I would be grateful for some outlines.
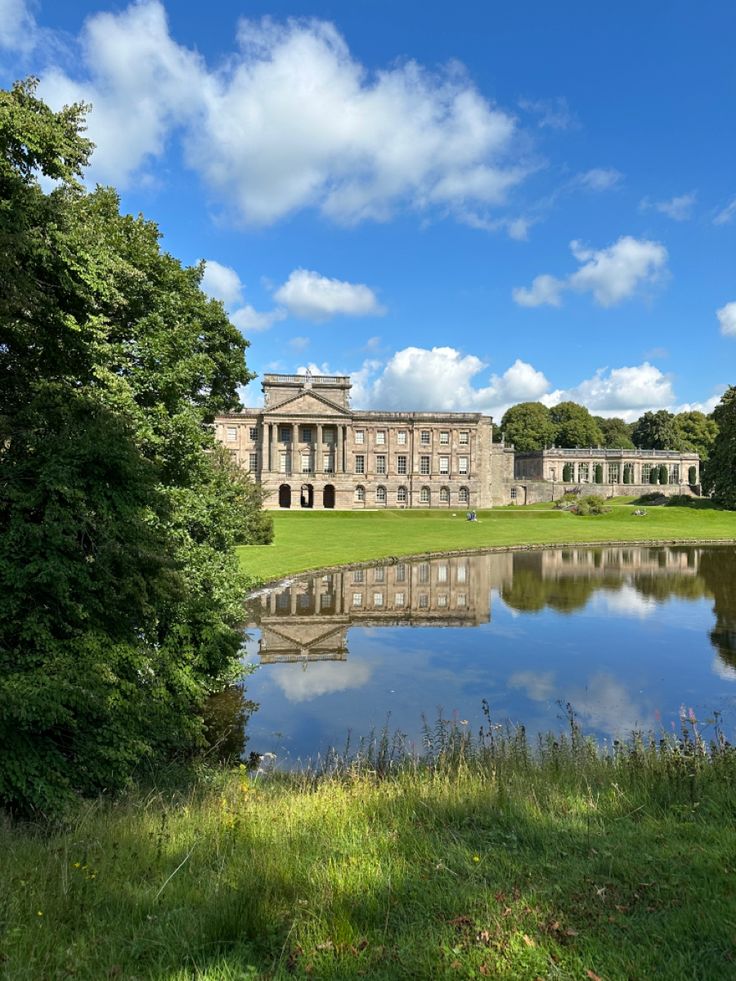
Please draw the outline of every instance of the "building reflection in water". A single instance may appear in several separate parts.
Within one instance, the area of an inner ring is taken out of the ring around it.
[[[588,548],[579,547],[449,556],[440,558],[386,562],[369,567],[351,568],[317,576],[308,576],[251,597],[249,604],[250,624],[260,628],[259,653],[262,664],[302,661],[345,661],[348,655],[348,629],[353,626],[431,626],[468,627],[490,622],[492,594],[495,589],[509,608],[530,612],[548,608],[567,613],[584,607],[597,590],[615,592],[626,587],[657,603],[676,596],[695,599],[708,594],[720,596],[729,588],[717,572],[724,568],[717,548],[632,546]],[[718,612],[720,648],[735,617],[721,608]],[[736,552],[732,549],[722,555],[736,566]],[[707,576],[700,575],[701,561],[707,553],[703,570],[708,569]]]

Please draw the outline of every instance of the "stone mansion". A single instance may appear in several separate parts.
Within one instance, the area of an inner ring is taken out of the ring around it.
[[[584,449],[580,450],[555,449],[523,454],[493,441],[493,419],[479,413],[353,411],[349,399],[351,385],[349,376],[267,375],[263,378],[264,405],[216,417],[215,436],[266,490],[265,508],[347,509],[374,508],[453,508],[464,511],[514,503],[530,503],[560,497],[569,484],[604,483],[598,493],[635,493],[651,488],[647,482],[652,466],[666,466],[669,482],[659,489],[666,493],[690,493],[699,480],[698,455],[661,451]]]

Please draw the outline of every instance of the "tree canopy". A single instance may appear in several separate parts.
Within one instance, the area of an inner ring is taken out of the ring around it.
[[[677,439],[677,434],[674,422],[674,415],[664,410],[654,412],[650,411],[643,414],[632,427],[632,438],[636,446],[640,448],[657,450],[674,449]]]
[[[718,427],[714,419],[699,411],[688,411],[674,415],[675,437],[675,449],[685,452],[697,452],[702,462],[706,462],[709,457],[718,432]]]
[[[730,386],[723,395],[713,414],[718,431],[712,446],[711,452],[702,476],[703,490],[712,496],[716,503],[730,510],[736,510],[736,386]]]
[[[512,443],[518,451],[522,451],[543,449],[554,444],[556,430],[550,416],[550,411],[544,404],[537,402],[523,402],[509,408],[501,419],[500,429],[506,441]]]
[[[598,416],[593,417],[602,435],[602,445],[606,448],[622,448],[633,449],[634,445],[631,435],[631,425],[618,417],[614,417],[606,418]]]
[[[572,401],[564,401],[550,408],[550,417],[555,427],[555,444],[560,447],[566,448],[599,446],[603,441],[603,435],[599,427],[587,408]]]
[[[83,134],[86,106],[76,105],[55,113],[36,97],[32,80],[0,93],[0,252],[4,272],[0,285],[0,662],[0,802],[24,812],[55,810],[68,795],[122,786],[142,759],[193,749],[203,739],[200,711],[204,698],[231,674],[241,643],[238,628],[245,583],[232,548],[236,544],[270,539],[270,523],[260,510],[260,492],[215,443],[211,423],[215,413],[238,406],[237,389],[251,378],[244,359],[246,343],[218,304],[200,291],[202,267],[187,268],[161,250],[157,225],[143,218],[120,215],[117,193],[108,188],[86,193],[78,181],[92,148]],[[38,175],[55,180],[54,190],[43,192]]]

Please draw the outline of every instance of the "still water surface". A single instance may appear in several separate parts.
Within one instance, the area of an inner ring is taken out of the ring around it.
[[[248,750],[275,753],[282,767],[344,745],[348,730],[356,737],[388,724],[420,742],[423,715],[434,721],[439,711],[476,727],[481,723],[481,699],[488,700],[495,721],[523,722],[531,732],[562,728],[560,703],[571,702],[586,732],[604,739],[624,735],[636,728],[672,728],[683,706],[704,719],[721,710],[729,738],[736,726],[736,548],[720,547],[574,548],[458,556],[394,563],[301,578],[255,596],[249,602],[247,661],[257,666],[246,682],[247,697],[260,705],[247,724]]]

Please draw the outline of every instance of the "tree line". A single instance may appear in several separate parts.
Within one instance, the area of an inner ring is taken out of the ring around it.
[[[221,306],[200,290],[203,266],[186,267],[162,249],[157,225],[142,216],[121,215],[117,193],[108,187],[86,192],[80,180],[93,147],[84,135],[86,106],[74,105],[55,113],[37,97],[32,79],[0,93],[0,472],[0,804],[22,814],[57,813],[75,795],[119,790],[143,764],[195,754],[206,743],[202,711],[206,698],[235,676],[241,645],[242,602],[248,583],[239,568],[234,546],[271,540],[271,520],[261,509],[261,492],[216,443],[212,424],[215,414],[239,407],[238,389],[253,377],[245,362],[246,343]]]

